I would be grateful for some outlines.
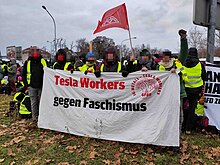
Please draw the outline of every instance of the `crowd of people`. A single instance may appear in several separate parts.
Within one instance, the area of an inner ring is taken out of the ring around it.
[[[30,55],[24,64],[21,72],[21,67],[16,65],[15,61],[13,58],[8,65],[1,65],[1,80],[5,80],[3,78],[6,74],[8,77],[9,90],[8,94],[14,95],[14,101],[20,101],[22,106],[20,106],[21,111],[18,111],[23,115],[31,114],[33,121],[37,122],[39,113],[39,104],[42,90],[43,82],[44,67],[49,67],[62,70],[69,71],[74,75],[74,71],[80,71],[87,75],[93,73],[97,77],[101,77],[104,72],[116,72],[125,77],[129,76],[129,73],[140,71],[146,72],[150,70],[169,71],[172,73],[176,73],[179,69],[180,85],[180,96],[181,104],[179,108],[176,109],[180,111],[180,129],[187,134],[191,134],[196,128],[196,112],[198,101],[204,96],[202,95],[204,81],[206,80],[206,73],[204,65],[199,61],[197,49],[195,48],[188,48],[187,37],[187,32],[182,29],[178,31],[180,39],[180,52],[178,58],[174,58],[171,51],[165,50],[159,55],[152,55],[149,50],[143,49],[140,53],[139,57],[136,59],[134,54],[130,55],[128,60],[124,62],[120,61],[119,57],[115,48],[113,47],[106,48],[102,63],[96,60],[96,55],[92,52],[87,52],[85,60],[81,58],[73,64],[67,60],[65,50],[59,49],[56,54],[56,61],[50,66],[48,64],[42,57],[39,49],[35,48],[31,48]],[[1,82],[1,90],[3,86]],[[202,113],[200,109],[200,116]]]

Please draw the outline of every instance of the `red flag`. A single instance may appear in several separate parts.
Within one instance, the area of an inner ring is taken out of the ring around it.
[[[125,3],[121,5],[111,9],[105,12],[103,16],[101,21],[98,22],[98,25],[96,29],[93,33],[94,34],[100,32],[109,28],[118,27],[118,28],[122,28],[126,30],[129,30],[129,28],[127,14]]]

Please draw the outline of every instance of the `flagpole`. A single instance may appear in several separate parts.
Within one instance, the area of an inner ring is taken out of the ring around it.
[[[134,52],[132,44],[131,37],[130,28],[128,24],[128,28],[129,36],[130,44],[132,55],[135,55]]]

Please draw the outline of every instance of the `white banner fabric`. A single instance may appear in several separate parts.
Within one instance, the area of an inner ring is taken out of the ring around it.
[[[44,72],[44,80],[39,113],[38,127],[72,134],[81,136],[85,136],[103,139],[127,142],[169,146],[179,146],[179,121],[180,95],[179,78],[177,74],[169,72],[150,71],[144,72],[137,72],[129,74],[125,79],[121,74],[108,72],[102,73],[100,78],[96,78],[93,73],[85,74],[77,71],[72,74],[70,72],[59,70],[53,70],[45,67]]]

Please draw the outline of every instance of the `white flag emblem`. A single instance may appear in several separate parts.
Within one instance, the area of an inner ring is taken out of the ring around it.
[[[111,17],[108,17],[102,25],[102,27],[103,27],[107,26],[111,24],[115,24],[119,23],[118,19],[117,19],[113,16],[109,16]]]

